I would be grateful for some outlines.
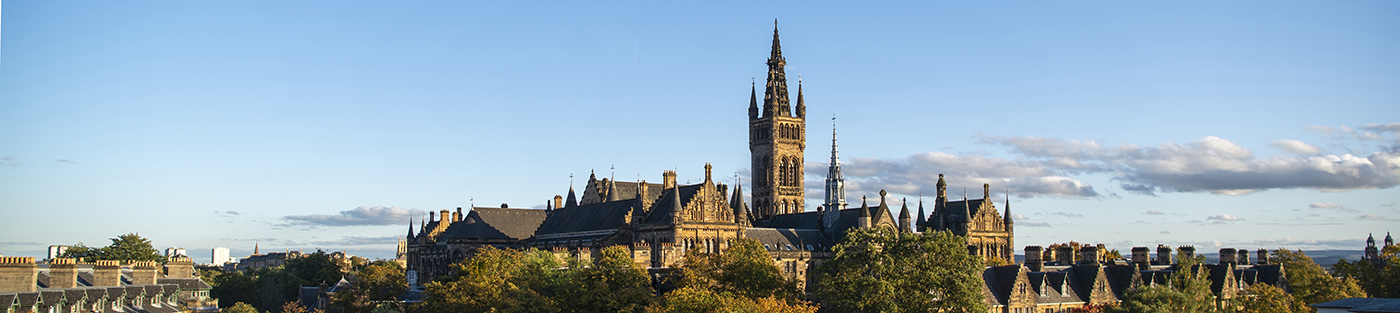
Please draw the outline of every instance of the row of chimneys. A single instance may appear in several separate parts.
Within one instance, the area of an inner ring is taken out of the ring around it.
[[[115,260],[101,260],[91,263],[80,263],[72,258],[53,258],[48,263],[49,273],[48,288],[78,288],[78,265],[88,265],[92,267],[92,280],[88,282],[94,287],[113,287],[121,285],[121,269],[125,266],[131,268],[132,285],[155,285],[160,277],[160,264],[154,261],[129,261],[125,264]],[[0,292],[36,292],[39,268],[33,257],[0,257]],[[164,266],[165,277],[174,278],[189,278],[194,276],[194,263],[188,256],[178,256],[171,259]]]
[[[1151,251],[1148,247],[1134,247],[1131,251],[1131,262],[1142,270],[1147,270],[1150,265],[1174,265],[1172,249],[1164,245],[1158,245],[1155,260],[1151,260],[1149,255]],[[1086,244],[1079,249],[1079,260],[1074,260],[1074,247],[1067,245],[1059,246],[1056,254],[1056,262],[1061,265],[1079,264],[1084,265],[1097,265],[1099,258],[1099,248],[1095,246]],[[1223,248],[1219,251],[1221,264],[1250,264],[1249,253],[1248,249]],[[1032,271],[1041,271],[1043,266],[1042,254],[1045,250],[1039,246],[1025,246],[1025,262]],[[1264,249],[1257,249],[1257,260],[1254,264],[1268,264],[1268,251]],[[1195,248],[1189,244],[1178,247],[1187,258],[1195,258]]]

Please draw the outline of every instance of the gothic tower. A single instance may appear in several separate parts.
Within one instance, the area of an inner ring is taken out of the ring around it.
[[[805,105],[803,101],[800,83],[795,114],[789,100],[784,69],[786,63],[781,53],[776,20],[770,57],[767,61],[768,71],[762,110],[758,106],[755,90],[751,90],[751,100],[749,109],[750,145],[752,168],[752,198],[755,220],[767,221],[774,215],[804,211],[803,171],[805,140]]]

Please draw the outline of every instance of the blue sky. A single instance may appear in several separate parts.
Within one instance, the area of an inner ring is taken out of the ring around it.
[[[807,182],[809,203],[820,203],[832,114],[837,117],[851,203],[886,188],[900,198],[931,194],[936,173],[947,173],[954,193],[980,198],[979,185],[990,182],[996,199],[1011,191],[1019,245],[1098,241],[1119,249],[1164,244],[1246,248],[1360,249],[1367,232],[1400,231],[1400,87],[1400,3],[1383,1],[1325,2],[1270,1],[1139,3],[808,2],[412,3],[338,2],[65,2],[7,1],[0,17],[0,254],[41,256],[50,244],[104,245],[109,237],[136,231],[161,247],[181,246],[207,261],[209,247],[228,247],[236,257],[249,254],[255,241],[265,250],[325,249],[387,259],[411,216],[461,205],[535,207],[585,180],[590,170],[625,180],[660,180],[662,170],[677,169],[681,180],[699,181],[707,161],[724,181],[747,175],[746,110],[751,77],[764,78],[774,19],[778,19],[789,79],[802,75],[808,114]]]

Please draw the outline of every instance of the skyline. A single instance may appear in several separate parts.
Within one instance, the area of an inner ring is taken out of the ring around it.
[[[261,2],[240,4],[11,3],[0,21],[0,211],[0,255],[39,256],[53,244],[106,245],[106,238],[136,231],[159,247],[178,246],[200,252],[222,245],[241,258],[260,240],[264,250],[321,248],[391,259],[396,238],[406,234],[408,218],[468,205],[535,207],[587,180],[588,171],[620,179],[658,181],[662,170],[677,170],[681,181],[701,181],[705,162],[714,164],[716,178],[732,185],[735,175],[747,182],[746,112],[751,81],[762,76],[776,16],[792,87],[801,74],[809,115],[805,171],[808,203],[821,203],[831,117],[835,115],[850,206],[886,188],[897,199],[931,195],[937,174],[946,173],[953,198],[965,186],[973,199],[987,182],[999,204],[1009,189],[1017,224],[1016,246],[1078,241],[1120,249],[1162,244],[1246,248],[1362,249],[1366,233],[1398,232],[1400,168],[1400,65],[1394,2],[1311,3],[1061,4],[1023,3],[1007,6],[936,3],[862,4],[556,4],[544,7],[445,3],[395,5]]]

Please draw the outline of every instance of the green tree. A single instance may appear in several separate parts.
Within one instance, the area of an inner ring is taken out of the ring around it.
[[[66,249],[62,256],[66,258],[77,258],[83,261],[110,260],[131,261],[164,261],[164,257],[153,246],[149,240],[141,237],[135,233],[129,233],[110,239],[112,244],[105,247],[88,247],[81,243],[76,244]]]
[[[224,308],[230,308],[234,305],[252,303],[256,303],[258,300],[259,288],[260,286],[256,278],[240,272],[226,272],[215,275],[211,278],[205,280],[211,285],[210,296],[221,300],[220,303],[224,305],[231,305]]]
[[[250,305],[246,303],[242,302],[236,302],[230,306],[221,310],[222,312],[227,313],[260,313],[257,309]]]
[[[336,293],[331,300],[331,306],[339,309],[344,312],[353,313],[367,313],[378,308],[374,301],[397,300],[408,290],[403,269],[397,263],[390,261],[377,261],[369,265],[363,267],[355,273],[352,287],[348,290],[342,290]]]
[[[981,289],[982,261],[968,254],[965,237],[956,236],[948,232],[900,233],[883,230],[864,229],[848,231],[844,240],[834,248],[834,258],[821,265],[818,294],[836,312],[923,312],[930,311],[953,312],[987,312]]]
[[[1301,250],[1293,251],[1285,249],[1272,250],[1271,261],[1275,260],[1282,265],[1287,274],[1287,282],[1292,295],[1297,302],[1307,305],[1355,297],[1367,297],[1366,293],[1357,285],[1355,280],[1336,278],[1330,275]]]
[[[1368,261],[1358,261],[1352,262],[1342,259],[1332,266],[1332,270],[1338,275],[1356,280],[1365,292],[1372,297],[1385,298],[1400,298],[1400,246],[1388,246],[1381,249],[1380,258],[1385,266],[1378,266]]]
[[[752,299],[771,297],[796,300],[803,295],[797,287],[796,282],[791,282],[780,275],[769,254],[757,240],[749,239],[738,239],[727,249],[720,253],[704,253],[694,249],[686,254],[681,271],[680,287],[708,288],[717,293],[728,293]]]
[[[164,257],[153,246],[149,240],[141,237],[135,233],[128,233],[130,234],[121,235],[116,238],[111,238],[112,244],[104,248],[101,254],[102,259],[113,260],[156,261],[163,261]]]
[[[1289,295],[1279,288],[1266,284],[1255,284],[1246,289],[1244,293],[1235,300],[1235,305],[1239,308],[1238,312],[1243,313],[1283,313],[1310,312],[1311,310],[1299,303]]]
[[[453,273],[429,283],[425,290],[426,298],[419,308],[429,312],[559,312],[554,300],[544,293],[556,289],[550,282],[558,281],[552,278],[532,276],[560,275],[556,270],[560,263],[551,256],[544,258],[541,253],[548,256],[547,252],[532,250],[528,252],[498,249],[488,246],[479,250],[472,256],[452,265]]]
[[[650,286],[650,279],[642,268],[634,262],[627,247],[623,246],[613,246],[602,249],[592,265],[574,272],[572,282],[560,301],[567,312],[642,312],[654,300],[653,292]]]
[[[1145,286],[1132,289],[1126,292],[1121,299],[1119,306],[1109,309],[1110,312],[1152,313],[1208,312],[1213,311],[1213,304],[1207,289],[1206,298],[1202,299],[1200,295],[1159,285],[1157,286]]]

